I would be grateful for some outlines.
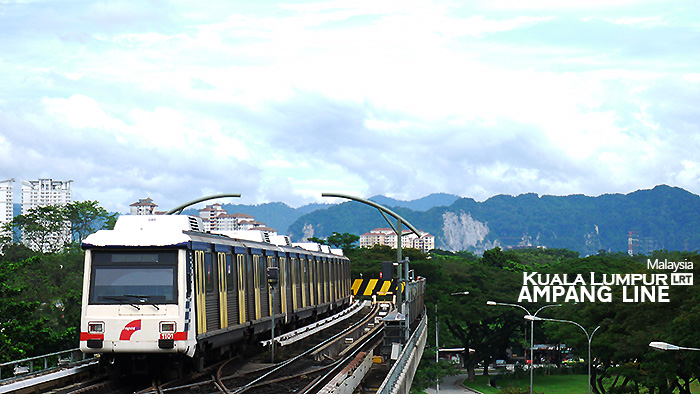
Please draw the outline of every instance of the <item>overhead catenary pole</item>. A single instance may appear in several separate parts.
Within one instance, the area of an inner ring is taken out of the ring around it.
[[[403,260],[402,256],[401,241],[401,231],[402,233],[401,225],[403,224],[411,230],[416,236],[420,237],[420,233],[413,225],[396,213],[385,207],[370,200],[359,197],[338,193],[322,193],[322,197],[332,197],[343,198],[359,202],[373,207],[379,210],[382,215],[396,233],[398,238],[397,241],[397,262],[401,262]],[[397,220],[397,226],[393,225],[386,216],[386,213]],[[408,267],[407,265],[405,270],[406,276],[408,279]],[[401,275],[400,270],[398,275]]]
[[[166,212],[167,215],[176,214],[180,214],[183,210],[189,206],[205,201],[213,199],[229,197],[241,197],[241,194],[235,193],[237,194],[229,193],[223,193],[225,194],[220,194],[208,196],[196,199],[188,202],[170,210],[170,211]]]
[[[322,197],[332,197],[343,198],[369,205],[379,210],[382,215],[396,233],[397,235],[397,263],[401,264],[402,260],[401,241],[402,224],[405,224],[416,236],[420,237],[419,231],[405,219],[391,210],[370,200],[359,197],[338,193],[322,193]],[[405,313],[407,319],[406,322],[406,340],[409,336],[408,317],[408,309],[403,313]],[[406,281],[408,279],[408,275],[409,269],[408,262],[404,260],[405,269],[404,269]],[[396,228],[386,217],[387,214],[397,220]],[[397,303],[401,305],[402,291],[399,290],[397,299]],[[403,275],[399,266],[399,277],[400,281],[399,286],[403,283]],[[407,294],[403,294],[403,300],[407,301]],[[404,286],[403,292],[407,292],[407,286]]]

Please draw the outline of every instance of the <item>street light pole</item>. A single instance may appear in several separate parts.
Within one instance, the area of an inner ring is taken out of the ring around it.
[[[597,330],[601,327],[600,325],[596,327],[590,335],[589,335],[587,330],[583,326],[576,322],[568,320],[554,319],[537,317],[533,315],[526,315],[524,319],[533,321],[537,320],[548,321],[560,322],[573,324],[577,326],[582,329],[587,338],[588,342],[588,394],[592,393],[591,392],[591,345],[593,336]]]
[[[530,323],[531,334],[530,349],[530,367],[529,365],[530,373],[530,394],[533,394],[534,376],[534,365],[533,361],[534,345],[534,320],[531,320]],[[530,313],[526,308],[521,305],[517,304],[505,303],[501,303],[493,301],[487,301],[487,305],[494,306],[502,306],[517,307],[522,309],[529,315],[535,316],[542,310],[546,308],[553,307],[558,307],[562,304],[556,304],[546,305],[538,309],[534,314],[530,314]]]
[[[439,363],[439,328],[438,307],[438,303],[436,302],[435,306],[436,328],[436,364]],[[439,375],[436,380],[436,393],[440,394],[439,393]]]
[[[692,351],[700,351],[700,348],[683,347],[671,344],[664,342],[653,341],[648,344],[655,350],[664,351],[679,351],[683,350]]]

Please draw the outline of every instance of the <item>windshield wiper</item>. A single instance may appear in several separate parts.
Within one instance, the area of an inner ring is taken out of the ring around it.
[[[125,297],[130,297],[138,299],[140,303],[147,303],[152,306],[158,310],[161,309],[153,302],[148,302],[148,300],[152,297],[156,298],[155,297],[157,296],[141,295],[125,295]]]
[[[127,301],[128,298],[133,296],[102,296],[102,299],[112,300],[116,301],[123,302]],[[141,310],[139,306],[135,304],[130,302],[129,305],[137,309],[137,310]]]

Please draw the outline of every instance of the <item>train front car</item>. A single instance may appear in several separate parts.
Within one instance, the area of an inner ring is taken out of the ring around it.
[[[182,232],[193,228],[192,219],[186,216],[127,216],[119,217],[114,230],[101,230],[87,237],[82,246],[86,250],[81,320],[80,349],[85,353],[101,353],[101,361],[111,364],[126,360],[132,371],[142,368],[137,361],[151,355],[194,354],[196,347],[194,328],[190,321],[191,290],[187,283],[192,279],[186,270],[188,254],[189,237]]]

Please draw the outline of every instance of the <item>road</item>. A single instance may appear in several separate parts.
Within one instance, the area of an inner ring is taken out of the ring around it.
[[[473,393],[480,394],[480,392],[470,389],[460,385],[463,380],[467,379],[468,375],[466,374],[458,374],[460,375],[449,376],[444,378],[440,385],[440,394],[458,394]],[[434,386],[425,390],[429,394],[436,394],[436,390]]]

